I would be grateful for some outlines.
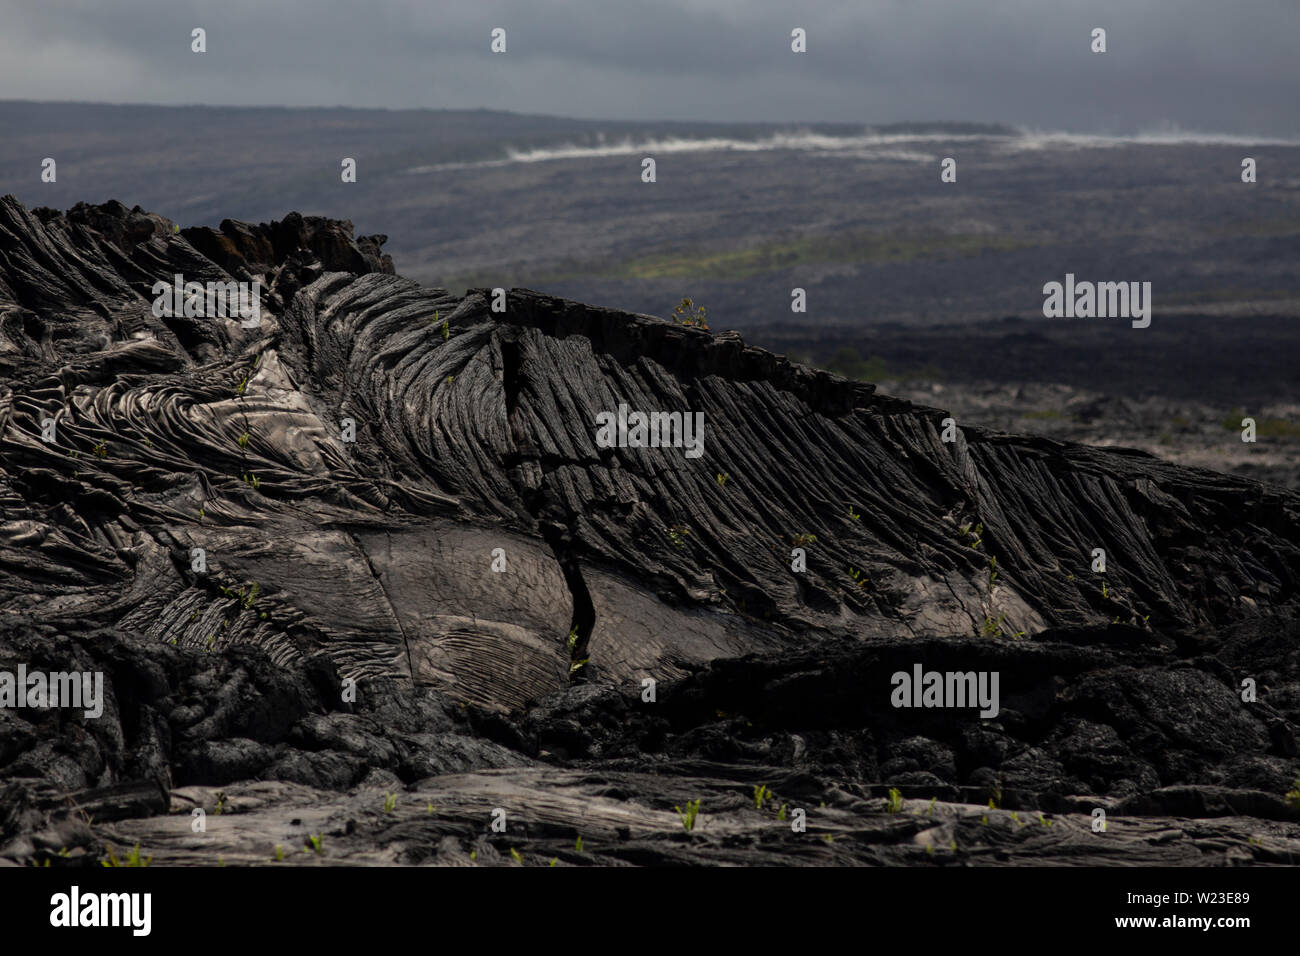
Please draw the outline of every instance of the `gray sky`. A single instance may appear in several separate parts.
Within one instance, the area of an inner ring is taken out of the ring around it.
[[[0,0],[0,98],[186,104],[463,108],[480,107],[591,118],[881,122],[909,120],[1001,121],[1046,129],[1125,132],[1172,124],[1185,129],[1300,137],[1300,0],[748,0],[72,0]],[[808,53],[790,53],[790,30],[797,26],[808,31]],[[489,30],[507,30],[507,53],[489,53]],[[207,29],[208,53],[190,53],[190,30]],[[1108,53],[1089,52],[1091,29],[1106,28]]]

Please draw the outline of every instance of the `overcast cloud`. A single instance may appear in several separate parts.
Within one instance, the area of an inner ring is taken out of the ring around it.
[[[560,0],[475,0],[423,3],[412,0],[0,0],[0,98],[182,104],[461,108],[479,107],[590,118],[882,122],[910,120],[1001,121],[1043,129],[1126,132],[1171,125],[1190,130],[1300,137],[1300,3],[1295,0],[926,0]],[[508,53],[489,53],[489,30],[507,29]],[[190,30],[207,29],[208,53],[190,53]],[[790,53],[790,30],[807,29],[808,53]],[[1090,31],[1107,29],[1108,53],[1090,53]]]

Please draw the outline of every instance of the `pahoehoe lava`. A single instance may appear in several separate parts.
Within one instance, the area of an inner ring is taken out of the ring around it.
[[[0,669],[103,672],[107,703],[99,719],[69,709],[0,709],[0,860],[79,865],[137,841],[161,863],[261,863],[317,834],[322,852],[289,854],[285,862],[484,864],[505,861],[576,864],[1115,862],[1205,864],[1293,862],[1300,666],[1296,648],[1300,496],[1281,487],[1172,465],[1143,453],[1003,434],[958,421],[955,441],[942,440],[946,415],[744,344],[741,338],[512,288],[496,312],[491,289],[456,295],[396,276],[382,236],[354,237],[351,223],[290,214],[281,222],[188,228],[119,203],[34,210],[0,199]],[[893,708],[891,673],[924,669],[999,673],[1001,711]],[[618,407],[704,413],[704,450],[597,447],[595,416]],[[154,283],[259,281],[262,323],[153,315]],[[686,831],[673,807],[701,800],[696,828]],[[206,833],[190,828],[192,807],[210,811]],[[507,810],[506,832],[491,830],[492,809]],[[807,832],[791,830],[793,810],[806,811]]]

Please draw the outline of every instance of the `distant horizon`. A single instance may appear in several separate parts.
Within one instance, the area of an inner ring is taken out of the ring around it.
[[[375,106],[214,103],[181,103],[0,97],[0,105],[59,106],[93,107],[114,109],[211,110],[314,112],[469,114],[486,114],[589,124],[609,123],[627,126],[661,124],[708,127],[769,127],[787,129],[814,127],[859,128],[865,130],[882,130],[912,126],[965,127],[979,130],[984,135],[1063,136],[1103,139],[1145,138],[1146,142],[1157,144],[1161,139],[1206,141],[1221,140],[1226,143],[1256,143],[1274,145],[1300,145],[1300,129],[1293,135],[1280,135],[1261,131],[1245,132],[1219,129],[1187,127],[1169,120],[1161,120],[1130,128],[1086,129],[1061,126],[1051,128],[1002,120],[973,120],[918,118],[885,120],[781,119],[757,120],[696,118],[587,116],[503,109],[493,107]]]

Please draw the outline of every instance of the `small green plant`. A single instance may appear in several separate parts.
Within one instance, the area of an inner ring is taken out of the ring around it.
[[[701,306],[696,307],[690,298],[683,298],[680,304],[674,308],[672,315],[673,322],[680,325],[700,328],[708,330],[709,326],[707,321],[705,308]]]
[[[245,483],[250,485],[255,489],[260,489],[260,478],[254,474],[241,474],[241,480]]]
[[[102,459],[107,457],[107,445],[105,440],[102,440],[94,446],[93,453],[98,457]]]
[[[902,811],[904,800],[900,791],[896,788],[890,788],[888,792],[886,807],[886,811],[891,814],[896,814]]]
[[[849,516],[852,520],[856,521],[860,520],[861,515],[855,511],[852,505],[849,505],[848,510]]]
[[[815,542],[818,538],[813,534],[801,533],[792,537],[792,547],[801,548],[805,548]]]
[[[959,534],[964,538],[970,537],[972,540],[966,543],[972,549],[979,550],[982,545],[983,524],[980,522],[972,529],[970,523],[962,525],[959,529]]]
[[[989,580],[988,585],[990,590],[992,590],[993,585],[998,576],[997,565],[997,558],[994,556],[990,556],[989,561]]]
[[[584,842],[582,836],[578,835],[575,841],[575,851],[579,853],[584,852]]]
[[[1300,810],[1300,775],[1293,783],[1292,788],[1285,796],[1285,803],[1294,809]]]
[[[571,628],[567,638],[567,648],[571,654],[575,650],[578,639],[578,629],[576,625]]]
[[[390,813],[394,811],[397,803],[397,794],[392,792],[385,794],[384,805],[384,813]]]
[[[522,866],[524,862],[521,854],[513,846],[510,850],[510,854],[513,860],[518,864]]]
[[[834,835],[827,833],[822,835],[821,839],[822,838],[828,845],[833,843],[836,838]]]
[[[1109,592],[1108,587],[1105,581],[1103,579],[1102,586],[1102,597],[1105,599],[1109,598]]]
[[[787,820],[787,806],[784,802],[779,809],[777,816],[778,820],[783,821]]]
[[[238,440],[239,447],[243,450],[247,448],[250,440],[251,434],[247,429],[240,436]]]
[[[281,844],[277,844],[275,847],[275,853],[274,860],[277,862],[282,862],[285,858],[284,851]]]
[[[318,856],[323,854],[322,836],[318,835],[308,835],[307,842],[304,848],[304,852],[315,852]]]
[[[716,475],[715,479],[719,487],[724,487],[729,478],[729,473],[724,472]]]
[[[1019,827],[1024,825],[1020,820],[1018,816],[1017,812],[1013,811],[1009,813],[1011,818]]]
[[[772,794],[769,788],[765,785],[758,785],[753,788],[754,805],[756,809],[762,810],[766,801],[772,798]]]
[[[665,528],[666,532],[672,544],[676,547],[680,549],[685,547],[685,537],[691,533],[689,527],[683,524],[676,524]]]
[[[550,861],[548,865],[551,867],[556,867],[558,863],[558,857],[553,857]]]
[[[933,815],[937,799],[938,798],[932,796],[929,805],[926,816],[932,817]]]
[[[869,584],[869,580],[864,573],[860,570],[850,566],[848,570],[850,576],[857,586],[866,588]]]
[[[226,798],[224,792],[218,792],[214,815],[222,815],[225,809],[225,802]]]
[[[1042,812],[1038,812],[1038,819],[1040,824],[1046,827],[1051,827],[1054,822],[1046,818]]]
[[[252,608],[257,598],[261,586],[257,582],[253,582],[246,595],[244,588],[241,588],[240,594],[242,607],[247,610]]]
[[[572,662],[571,662],[569,670],[570,675],[572,675],[589,663],[589,658],[583,658]]]
[[[982,637],[996,637],[1002,635],[1001,625],[1006,615],[1001,613],[996,620],[986,615],[981,630]]]
[[[697,819],[700,806],[700,799],[687,802],[685,811],[679,806],[674,807],[678,813],[682,823],[686,831],[693,831]]]
[[[142,858],[138,842],[131,852],[124,859],[119,860],[112,846],[106,846],[108,860],[100,862],[102,866],[110,868],[135,868],[146,867],[151,864],[153,857]]]

